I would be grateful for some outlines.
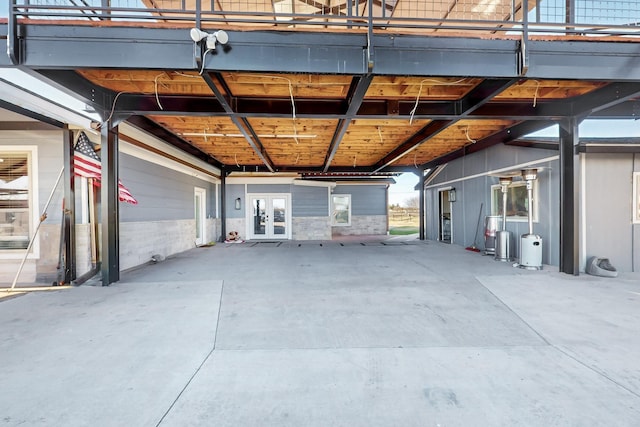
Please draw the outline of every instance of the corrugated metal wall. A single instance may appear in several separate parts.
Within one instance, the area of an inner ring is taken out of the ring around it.
[[[491,186],[499,183],[497,176],[488,176],[489,172],[535,162],[535,167],[541,167],[536,184],[538,199],[538,221],[534,223],[534,233],[543,236],[543,263],[557,265],[559,261],[559,181],[557,161],[552,159],[559,154],[555,151],[507,146],[496,146],[450,162],[440,174],[430,183],[425,194],[426,230],[427,239],[438,240],[438,226],[439,190],[450,187],[456,188],[456,200],[452,207],[452,226],[453,244],[468,246],[474,242],[479,212],[482,204],[481,224],[478,232],[477,247],[484,249],[484,218],[491,213]],[[512,246],[514,256],[519,256],[518,248],[520,236],[528,232],[528,225],[526,221],[517,222],[507,220],[507,230],[512,232],[513,239]]]
[[[215,203],[215,184],[197,178],[120,152],[119,161],[120,179],[138,201],[138,205],[132,205],[125,203],[120,203],[120,221],[125,222],[194,219],[194,187],[199,187],[207,190],[207,216],[214,217],[216,212]]]
[[[317,187],[293,185],[292,188],[292,217],[325,217],[329,215],[329,204],[328,189],[325,187]]]
[[[338,185],[333,189],[333,194],[351,194],[351,203],[352,215],[387,215],[386,197],[387,189],[385,185]]]
[[[633,172],[640,172],[640,156],[632,154],[587,154],[585,164],[586,168],[585,217],[584,229],[585,233],[586,259],[592,256],[609,258],[612,264],[620,271],[638,271],[640,264],[640,224],[633,224],[633,186],[632,182]]]

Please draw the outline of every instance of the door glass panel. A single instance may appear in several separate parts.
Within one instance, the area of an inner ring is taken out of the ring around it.
[[[286,199],[282,198],[272,198],[273,214],[272,216],[273,220],[273,235],[285,235],[287,230],[286,229]]]
[[[266,199],[262,198],[255,198],[252,200],[253,208],[253,235],[265,235],[267,230],[266,229]]]
[[[197,193],[195,195],[195,210],[196,232],[196,238],[199,242],[201,238],[201,220],[202,222],[201,213],[201,195]]]

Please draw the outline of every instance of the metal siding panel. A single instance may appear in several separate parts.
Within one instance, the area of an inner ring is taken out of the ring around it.
[[[352,215],[387,215],[386,196],[386,187],[383,185],[339,185],[334,188],[333,194],[351,194],[351,203]]]
[[[586,201],[586,250],[587,259],[592,256],[604,257],[609,258],[612,264],[620,271],[631,271],[633,267],[632,258],[633,229],[631,223],[631,202],[632,186],[630,177],[633,171],[633,156],[628,154],[588,154],[586,164],[586,189],[585,193]]]
[[[329,204],[328,189],[323,187],[315,187],[297,186],[298,185],[292,187],[292,217],[328,217],[329,213]]]
[[[128,188],[139,203],[135,205],[120,202],[120,222],[151,221],[189,219],[194,218],[194,187],[209,188],[210,183],[126,154],[119,153],[120,178],[124,186]],[[210,199],[210,193],[206,196]]]
[[[247,201],[245,197],[245,184],[227,184],[226,187],[225,199],[227,208],[226,210],[227,218],[244,218]],[[235,206],[235,199],[240,197],[241,201],[241,209],[236,211]]]

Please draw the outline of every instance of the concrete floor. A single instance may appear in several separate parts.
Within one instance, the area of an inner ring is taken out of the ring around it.
[[[224,244],[192,250],[165,261],[125,273],[120,282],[107,288],[87,285],[0,300],[0,425],[12,426],[368,426],[640,426],[640,274],[622,274],[616,278],[563,275],[553,266],[541,271],[522,270],[456,246],[420,241],[348,239],[338,242],[308,242]]]

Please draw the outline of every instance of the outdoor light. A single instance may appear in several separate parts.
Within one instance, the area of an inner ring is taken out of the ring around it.
[[[454,187],[453,189],[449,190],[449,201],[451,202],[455,202],[456,200],[456,191]]]
[[[527,199],[528,233],[521,235],[520,246],[520,263],[516,265],[521,268],[533,270],[542,270],[542,240],[541,236],[533,234],[533,181],[537,179],[537,169],[525,169],[521,171],[522,179],[526,181]]]
[[[240,210],[241,208],[241,197],[240,199],[239,197],[235,199],[235,208],[236,210]]]
[[[511,232],[506,229],[507,217],[507,206],[508,188],[514,179],[509,176],[504,176],[499,178],[499,182],[501,186],[502,196],[502,230],[496,232],[496,246],[494,259],[500,261],[509,261],[511,258]]]
[[[537,177],[537,170],[535,169],[524,169],[526,170],[522,170],[521,175],[524,180],[529,181],[535,180]]]
[[[216,48],[216,43],[224,45],[229,41],[228,34],[223,30],[219,30],[211,34],[208,33],[197,28],[192,28],[190,31],[190,36],[193,41],[197,43],[201,42],[204,39],[206,39],[206,48],[213,50]]]

